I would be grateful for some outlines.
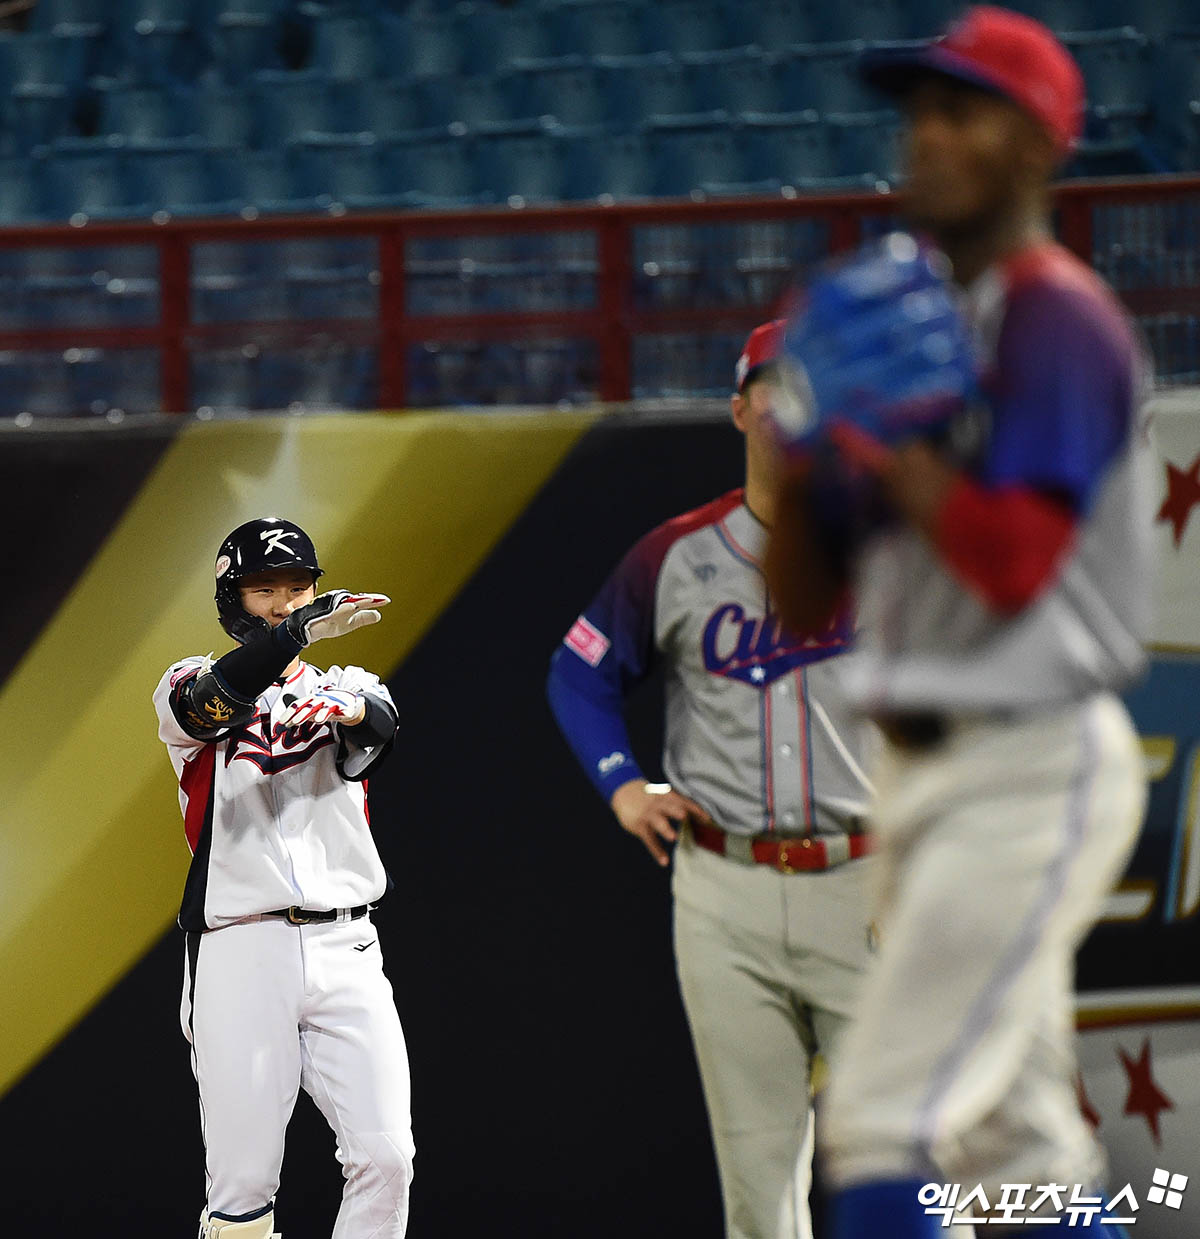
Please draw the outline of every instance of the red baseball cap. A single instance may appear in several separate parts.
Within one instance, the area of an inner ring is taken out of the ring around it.
[[[968,9],[940,38],[922,46],[880,49],[864,54],[859,65],[863,79],[890,94],[904,93],[918,74],[931,72],[955,78],[1006,97],[1037,119],[1049,134],[1061,156],[1071,152],[1082,131],[1085,102],[1084,84],[1081,72],[1069,52],[1046,26],[1030,17],[1002,8],[983,5]]]
[[[735,370],[735,391],[741,393],[755,370],[764,365],[777,359],[781,351],[785,320],[778,319],[760,325],[751,332],[736,363]]]

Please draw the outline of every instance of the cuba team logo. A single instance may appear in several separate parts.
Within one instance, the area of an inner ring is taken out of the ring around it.
[[[716,609],[705,624],[702,637],[702,654],[704,665],[709,672],[759,687],[770,683],[800,666],[823,660],[844,650],[848,646],[852,632],[852,621],[848,612],[838,613],[826,631],[815,637],[801,639],[786,631],[778,617],[770,612],[761,617],[749,615],[739,603],[726,603]]]

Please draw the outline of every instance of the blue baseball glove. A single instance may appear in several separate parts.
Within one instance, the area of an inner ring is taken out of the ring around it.
[[[886,446],[939,432],[969,402],[977,388],[977,367],[970,336],[950,286],[948,264],[941,254],[918,243],[912,236],[898,232],[863,247],[849,258],[831,264],[802,291],[786,326],[781,367],[785,388],[774,417],[784,449],[808,449],[829,438],[831,428],[848,425],[861,443],[873,438]]]

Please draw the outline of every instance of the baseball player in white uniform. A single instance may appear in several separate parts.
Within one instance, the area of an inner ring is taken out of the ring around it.
[[[763,578],[761,558],[771,517],[773,453],[766,413],[774,391],[779,322],[756,328],[738,362],[732,412],[746,440],[746,486],[666,523],[636,543],[567,634],[552,663],[548,691],[555,717],[585,771],[624,827],[664,866],[677,838],[673,884],[676,959],[715,1142],[729,1239],[810,1237],[811,1065],[817,1050],[827,1052],[846,1024],[868,954],[866,837],[860,828],[871,790],[863,771],[874,730],[848,713],[842,687],[850,620],[842,614],[816,638],[800,642],[782,628]],[[658,661],[665,669],[667,710],[664,764],[671,785],[649,785],[631,750],[622,712],[623,697]]]
[[[388,691],[374,674],[353,666],[319,669],[303,659],[308,645],[378,621],[387,596],[334,591],[314,596],[321,569],[308,535],[289,521],[270,516],[237,527],[221,545],[215,568],[219,621],[239,645],[223,657],[185,657],[166,670],[154,694],[160,734],[179,780],[181,812],[192,856],[178,921],[187,939],[181,1016],[199,1092],[206,1157],[207,1202],[201,1218],[200,1239],[266,1239],[273,1235],[273,1208],[282,1165],[285,1129],[301,1086],[311,1096],[333,1130],[346,1184],[333,1239],[398,1239],[405,1234],[414,1147],[411,1133],[409,1072],[405,1042],[369,912],[389,884],[368,825],[366,778],[391,748],[398,716]]]
[[[820,1132],[835,1196],[835,1239],[914,1239],[943,1233],[947,1222],[917,1196],[927,1182],[983,1188],[987,1235],[1026,1226],[1003,1186],[1061,1184],[1063,1197],[1099,1195],[1104,1163],[1074,1093],[1073,955],[1131,854],[1144,809],[1145,782],[1138,740],[1116,693],[1142,668],[1150,589],[1151,450],[1139,398],[1143,363],[1125,311],[1091,271],[1051,239],[1047,183],[1080,132],[1083,81],[1068,53],[1039,22],[996,8],[976,8],[931,45],[869,57],[863,72],[902,100],[909,118],[907,210],[945,253],[981,360],[981,392],[936,435],[862,432],[862,407],[817,404],[828,439],[854,476],[872,478],[887,514],[850,557],[863,634],[846,686],[854,704],[879,719],[887,741],[875,778],[882,893],[879,954],[834,1065]],[[767,566],[785,614],[800,632],[820,625],[842,589],[829,523],[838,474],[831,455],[801,455],[783,491]],[[893,376],[929,363],[926,348],[900,359],[895,348],[927,298],[888,309],[871,296],[889,279],[887,259],[841,285],[843,303],[811,290],[787,336],[799,367],[827,367],[832,338],[856,341],[840,362],[863,393],[876,367]],[[833,330],[816,349],[799,342],[823,313]],[[1069,1225],[1123,1234],[1099,1209]],[[886,342],[878,357],[862,342],[869,336]],[[912,412],[895,405],[893,428]]]

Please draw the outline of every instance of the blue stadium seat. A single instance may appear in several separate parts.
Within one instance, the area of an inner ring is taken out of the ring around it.
[[[222,81],[230,85],[244,84],[259,71],[283,68],[280,50],[280,31],[277,19],[264,13],[227,10],[218,14],[210,29],[213,59]]]
[[[603,57],[596,60],[608,99],[608,111],[625,129],[633,129],[646,118],[689,115],[701,110],[694,87],[697,74],[667,52],[632,57]]]
[[[12,156],[0,159],[0,225],[19,224],[33,222],[46,217],[42,198],[42,179],[43,161],[22,156]]]
[[[358,409],[372,407],[376,402],[377,385],[375,359],[373,350],[339,341],[322,341],[287,352],[264,351],[260,366],[259,407],[286,409]]]
[[[649,50],[663,50],[678,54],[725,48],[750,40],[732,36],[727,18],[727,10],[723,0],[657,0],[645,8],[646,31],[643,37],[644,46]]]
[[[324,17],[313,23],[313,67],[330,78],[347,81],[355,81],[396,70],[396,66],[388,64],[388,48],[381,38],[377,21],[366,13],[344,13]]]
[[[468,3],[459,5],[455,12],[456,33],[463,55],[461,69],[468,75],[491,74],[505,69],[518,59],[538,59],[553,56],[557,51],[552,25],[545,12],[533,7],[501,7],[493,3]]]
[[[751,113],[777,113],[784,110],[778,58],[763,55],[757,48],[742,48],[687,57],[697,99],[702,100],[702,106],[725,110],[732,114]]]
[[[1062,33],[1095,30],[1110,24],[1105,11],[1105,0],[1011,0],[1009,7],[1038,19],[1055,31]],[[1123,19],[1110,23],[1115,26],[1125,24]]]
[[[752,176],[773,178],[802,192],[818,192],[829,189],[862,189],[873,185],[873,178],[864,175],[847,177],[835,147],[833,131],[825,122],[813,119],[805,122],[781,124],[755,123],[746,127],[747,156]]]
[[[430,124],[443,128],[456,124],[481,132],[510,132],[533,131],[541,127],[535,111],[524,106],[525,89],[511,74],[500,75],[454,76],[424,79],[421,83],[424,116]]]
[[[908,35],[917,38],[931,38],[943,32],[954,18],[960,14],[966,6],[963,0],[910,0],[909,9]]]
[[[477,186],[473,158],[474,143],[468,138],[453,137],[397,143],[392,153],[393,165],[396,171],[396,189],[413,206],[469,206],[491,201],[491,195],[482,192]]]
[[[517,91],[524,112],[529,115],[552,115],[562,124],[575,126],[605,124],[610,120],[610,102],[601,70],[593,63],[576,63],[572,61],[535,62],[517,75]]]
[[[354,85],[356,127],[375,134],[381,140],[385,141],[402,134],[414,132],[427,126],[421,84],[405,80],[381,78],[365,80]]]
[[[10,146],[9,153],[17,151],[27,154],[39,146],[74,137],[76,131],[73,123],[76,105],[76,96],[69,88],[58,85],[30,85],[15,89],[7,101],[4,111]]]
[[[260,151],[223,151],[212,154],[212,165],[221,198],[242,203],[244,213],[248,207],[267,214],[299,214],[325,212],[331,204],[331,198],[323,196],[303,179],[303,165],[292,152],[285,150],[264,150]]]
[[[133,219],[149,215],[149,204],[141,197],[132,177],[127,174],[124,157],[117,152],[69,154],[57,152],[46,161],[47,204],[54,217],[67,218],[80,214],[98,220]]]
[[[62,86],[74,89],[81,85],[88,74],[98,43],[99,36],[94,34],[81,35],[49,33],[23,35],[10,43],[9,89],[17,89],[33,86]]]
[[[655,162],[648,138],[641,134],[593,135],[574,137],[567,150],[564,191],[568,198],[584,200],[627,200],[653,197],[656,181]]]
[[[159,362],[156,351],[141,349],[70,349],[68,372],[71,383],[74,409],[80,413],[101,416],[117,411],[136,414],[158,412],[161,408]]]
[[[785,111],[815,110],[819,113],[868,111],[881,105],[880,96],[865,85],[857,75],[857,65],[863,49],[861,44],[851,42],[794,49],[780,58],[782,98]]]
[[[405,25],[381,26],[382,39],[381,46],[385,48],[390,62],[402,66],[405,73],[414,78],[432,77],[458,73],[462,67],[462,47],[458,40],[453,14],[435,14],[413,16]]]
[[[827,117],[826,123],[830,130],[838,160],[838,173],[848,176],[868,176],[882,187],[898,184],[903,174],[902,137],[902,119],[893,110]]]
[[[561,140],[549,135],[505,135],[480,143],[477,155],[477,179],[480,187],[500,201],[517,198],[530,202],[559,201],[564,195],[565,178],[564,155]]]
[[[202,15],[193,0],[124,0],[116,20],[122,44],[127,57],[126,74],[139,82],[166,84],[194,78],[207,63],[207,57],[197,54],[203,48],[198,20]]]
[[[654,126],[651,135],[658,170],[657,189],[662,195],[673,196],[728,192],[730,186],[739,186],[748,181],[740,135],[728,124],[706,124],[704,125]]]
[[[294,72],[264,70],[254,76],[252,89],[258,114],[258,131],[260,143],[265,147],[284,145],[301,140],[314,134],[347,134],[357,129],[353,98],[345,83],[332,81],[319,72]]]
[[[393,148],[382,145],[373,139],[369,141],[330,141],[304,143],[298,153],[304,164],[306,182],[322,195],[327,195],[335,206],[353,210],[382,210],[407,205],[403,189],[398,183],[398,173],[391,155]]]
[[[0,409],[9,416],[25,411],[36,417],[66,417],[77,413],[70,373],[61,352],[9,352],[0,353]]]
[[[120,138],[131,144],[183,137],[193,131],[190,100],[175,90],[164,87],[116,85],[100,93],[98,134]]]
[[[30,27],[34,31],[46,33],[59,25],[93,25],[99,27],[105,26],[113,18],[113,0],[37,0],[32,12]]]
[[[910,20],[904,0],[838,0],[838,2],[825,5],[819,10],[822,39],[835,41],[859,39],[868,40],[889,40],[906,38],[909,32]]]
[[[258,116],[253,95],[245,88],[208,87],[194,91],[189,98],[190,128],[207,144],[212,146],[250,148],[258,145]]]
[[[1148,42],[1144,36],[1130,29],[1086,35],[1076,35],[1068,43],[1084,75],[1088,104],[1095,114],[1102,118],[1140,118],[1148,112],[1150,80]]]
[[[647,6],[640,0],[563,0],[550,14],[557,25],[557,43],[561,50],[584,55],[629,55],[651,50],[644,45],[644,12]]]
[[[175,216],[202,216],[235,214],[243,204],[239,199],[230,196],[214,171],[212,154],[203,150],[171,148],[145,149],[130,152],[129,165],[152,209],[164,210]]]
[[[823,30],[819,15],[820,5],[817,0],[758,0],[753,4],[738,4],[731,20],[736,36],[736,43],[756,44],[767,53],[781,52],[791,46],[819,41]]]

